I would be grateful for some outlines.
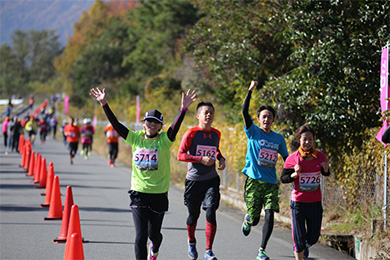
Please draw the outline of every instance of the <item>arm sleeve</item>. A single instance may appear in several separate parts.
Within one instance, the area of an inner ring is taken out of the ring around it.
[[[179,130],[186,113],[186,111],[182,109],[180,109],[180,111],[178,115],[173,123],[168,130],[167,133],[168,138],[173,142],[174,141]]]
[[[280,179],[282,183],[291,183],[296,179],[292,178],[291,179],[291,175],[296,171],[293,169],[292,169],[283,168]]]
[[[184,135],[181,142],[178,153],[177,158],[180,161],[190,162],[199,163],[201,162],[201,156],[195,156],[188,153],[193,141],[193,136],[191,131],[187,131]]]
[[[219,146],[216,153],[216,157],[219,161],[222,157],[223,158],[225,159],[222,154],[220,150],[219,151]]]
[[[111,110],[107,102],[103,107],[104,113],[105,111],[106,116],[114,128],[123,139],[126,139],[129,132],[129,131],[124,125],[119,122]]]
[[[329,176],[330,174],[330,169],[328,169],[328,172],[324,172],[324,170],[322,166],[321,169],[321,174],[324,176]]]
[[[251,119],[248,111],[249,109],[250,100],[252,92],[253,91],[248,91],[248,92],[244,101],[242,109],[242,112],[244,119],[246,129],[250,129],[249,128],[253,123],[252,119]]]

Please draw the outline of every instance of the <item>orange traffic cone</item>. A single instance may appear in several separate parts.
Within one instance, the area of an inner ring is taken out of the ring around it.
[[[76,233],[80,234],[80,237],[82,237],[80,221],[79,213],[79,209],[77,205],[75,203],[73,206],[72,204],[71,210],[69,222],[68,232],[67,236],[67,240],[69,240],[71,235],[71,234]]]
[[[49,172],[47,178],[47,182],[46,187],[45,194],[41,194],[42,196],[46,196],[45,201],[42,205],[41,203],[41,207],[49,207],[51,198],[53,181],[54,179],[54,169],[53,164],[51,161],[49,164]]]
[[[42,161],[42,155],[39,153],[37,153],[36,164],[35,170],[33,174],[33,178],[32,183],[38,183],[40,178],[40,174]]]
[[[68,244],[73,233],[77,233],[79,234],[82,241],[85,242],[82,238],[81,226],[80,224],[79,209],[77,205],[75,203],[71,208],[70,218],[69,223],[67,236],[66,251],[68,251]]]
[[[24,145],[20,145],[19,151],[22,155],[22,157],[20,167],[23,167],[24,168],[26,154],[24,153],[26,152],[25,147],[25,143],[22,144]]]
[[[17,151],[20,155],[23,145],[24,147],[25,141],[24,135],[20,135],[19,140],[18,149],[17,147]]]
[[[83,246],[82,242],[81,235],[77,233],[73,233],[70,237],[70,238],[69,242],[66,243],[66,247],[65,251],[64,260],[84,260]]]
[[[30,156],[32,151],[29,147],[28,144],[26,148],[25,147],[26,151],[26,156],[24,165],[24,169],[27,173],[29,169]]]
[[[41,164],[41,169],[39,182],[39,186],[35,188],[44,188],[46,187],[47,173],[47,165],[46,160],[47,159],[43,158]]]
[[[32,176],[33,174],[34,169],[35,165],[35,152],[33,151],[31,151],[31,153],[29,161],[28,173],[27,176]]]
[[[49,211],[48,216],[43,219],[44,221],[47,220],[62,220],[62,214],[63,216],[62,209],[62,204],[60,191],[60,187],[59,180],[58,176],[54,176],[52,188],[52,192],[51,197]]]
[[[69,223],[71,213],[71,209],[74,203],[73,199],[72,190],[71,186],[67,186],[67,187],[64,210],[63,215],[62,223],[61,227],[60,236],[53,240],[54,243],[65,243],[67,240],[67,238]]]

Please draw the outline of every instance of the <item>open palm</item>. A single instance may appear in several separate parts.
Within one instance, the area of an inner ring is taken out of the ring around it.
[[[101,103],[101,105],[105,105],[106,103],[106,101],[105,96],[106,98],[105,88],[102,89],[104,90],[101,90],[97,87],[96,89],[92,88],[90,91],[90,95],[95,98],[95,99]]]
[[[193,93],[189,93],[191,92],[191,88],[190,90],[189,88],[186,94],[182,93],[182,107],[188,109],[188,108],[192,103],[196,101],[196,94],[194,89],[192,92]]]

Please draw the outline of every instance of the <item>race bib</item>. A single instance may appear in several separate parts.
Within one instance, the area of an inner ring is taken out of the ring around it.
[[[217,147],[213,146],[201,145],[197,145],[196,154],[196,156],[207,156],[211,157],[215,160],[216,159],[216,155]]]
[[[92,136],[93,134],[93,132],[89,130],[86,130],[84,133],[85,136]]]
[[[258,165],[266,167],[273,168],[275,167],[278,156],[278,155],[277,151],[272,150],[264,148],[261,148],[260,151],[258,158]]]
[[[113,137],[117,137],[118,135],[118,133],[114,130],[110,130],[108,131],[107,132],[107,136],[108,138]]]
[[[67,136],[72,137],[72,138],[76,137],[76,133],[74,132],[67,132]]]
[[[158,169],[158,150],[156,149],[136,149],[133,156],[133,160],[136,167],[141,170],[148,170],[152,171]]]
[[[318,190],[320,183],[321,177],[320,172],[317,172],[313,173],[301,173],[299,176],[299,183],[300,191],[314,191]]]

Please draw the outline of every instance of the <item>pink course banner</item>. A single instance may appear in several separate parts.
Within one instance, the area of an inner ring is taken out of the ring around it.
[[[381,109],[382,115],[386,110],[390,109],[390,102],[385,99],[389,98],[389,94],[388,73],[389,72],[388,65],[389,65],[388,58],[388,47],[387,47],[382,50],[381,66],[380,71],[380,97]],[[384,123],[381,129],[378,133],[376,137],[380,142],[382,140],[382,136],[389,124],[386,119],[382,122]]]
[[[140,104],[140,100],[138,94],[137,97],[136,101],[138,102],[136,102],[137,106],[137,112],[136,119],[136,123],[139,123],[140,121],[140,114],[141,110],[140,112],[141,109]]]
[[[94,114],[93,123],[94,128],[96,128],[97,122],[97,116],[95,115]]]
[[[64,101],[64,109],[63,107],[65,115],[69,115],[69,96],[65,96]]]

